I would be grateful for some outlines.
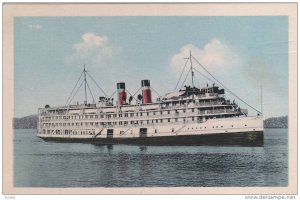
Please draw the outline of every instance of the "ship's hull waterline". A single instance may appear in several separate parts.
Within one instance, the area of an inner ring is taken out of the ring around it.
[[[44,141],[65,142],[76,142],[98,144],[125,144],[134,145],[169,146],[176,146],[174,145],[183,146],[202,146],[206,145],[215,146],[254,146],[258,147],[264,145],[263,131],[252,131],[250,132],[246,132],[224,133],[211,134],[191,135],[165,136],[155,137],[147,137],[125,138],[71,138],[49,137],[41,137]]]

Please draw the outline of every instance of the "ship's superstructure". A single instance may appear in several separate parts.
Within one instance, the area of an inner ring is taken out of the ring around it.
[[[38,136],[46,140],[94,142],[106,144],[117,143],[171,145],[220,145],[224,144],[235,145],[252,145],[259,146],[263,144],[263,119],[261,114],[249,118],[247,109],[241,109],[235,101],[231,101],[225,98],[225,91],[215,84],[207,85],[201,88],[194,87],[194,83],[176,92],[172,92],[160,97],[154,102],[152,98],[152,89],[150,80],[141,80],[141,94],[134,96],[128,95],[125,82],[117,83],[116,103],[112,98],[101,96],[98,101],[93,103],[87,103],[86,96],[83,104],[69,105],[58,107],[53,107],[47,106],[38,110],[39,121],[38,122]],[[86,82],[86,70],[84,69],[83,74]],[[192,82],[194,73],[191,65]],[[135,103],[131,102],[135,99]]]

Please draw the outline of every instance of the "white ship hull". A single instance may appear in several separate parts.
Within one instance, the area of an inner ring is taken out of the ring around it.
[[[158,145],[235,145],[258,146],[263,146],[263,120],[261,116],[256,117],[238,117],[232,118],[210,119],[205,122],[200,123],[194,122],[187,122],[184,124],[180,123],[147,125],[140,126],[140,125],[117,126],[109,127],[85,126],[74,129],[74,127],[68,127],[69,131],[65,135],[63,130],[59,132],[63,134],[55,134],[57,133],[55,129],[45,132],[39,132],[38,136],[45,140],[69,142],[86,142],[106,144],[135,144]],[[114,131],[109,131],[109,129]]]

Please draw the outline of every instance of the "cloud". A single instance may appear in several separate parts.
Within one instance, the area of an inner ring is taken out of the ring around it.
[[[193,56],[203,65],[210,71],[228,70],[236,66],[239,62],[239,57],[233,50],[229,48],[229,46],[219,40],[215,38],[205,45],[203,49],[201,49],[191,44],[186,45],[181,48],[179,53],[175,54],[171,59],[170,65],[172,70],[177,74],[181,71],[186,61],[183,58],[189,57],[189,51],[191,50]]]
[[[111,44],[106,36],[103,36],[97,35],[93,33],[84,33],[81,38],[81,42],[77,43],[73,45],[73,53],[71,56],[67,57],[66,61],[68,64],[72,64],[75,62],[84,63],[88,63],[91,65],[97,65],[105,63],[121,49],[118,47],[116,47]]]
[[[98,36],[92,33],[86,33],[82,35],[82,42],[74,45],[74,48],[76,52],[83,55],[86,54],[90,53],[96,50],[100,50],[102,48],[107,44],[108,40],[106,36]]]
[[[27,27],[31,30],[39,30],[43,28],[42,25],[38,24],[29,24]]]

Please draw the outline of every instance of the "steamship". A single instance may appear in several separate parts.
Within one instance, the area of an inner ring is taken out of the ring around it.
[[[196,87],[194,84],[194,72],[200,72],[196,67],[192,65],[192,59],[197,59],[190,54],[186,61],[190,61],[190,67],[187,74],[191,74],[192,80],[192,86],[185,86],[180,89],[158,97],[154,102],[152,96],[154,89],[151,87],[150,80],[141,80],[141,86],[139,90],[141,94],[133,95],[127,90],[124,82],[117,83],[116,100],[106,94],[92,76],[86,71],[85,67],[79,78],[83,80],[81,86],[78,86],[79,80],[77,82],[68,99],[71,102],[72,97],[78,89],[84,85],[85,90],[85,98],[84,103],[68,103],[64,106],[52,107],[47,105],[43,108],[38,108],[38,125],[37,136],[46,141],[73,142],[84,142],[102,144],[127,144],[150,145],[222,145],[263,146],[263,117],[261,112],[250,106],[258,112],[253,116],[248,116],[248,110],[240,108],[236,102],[230,100],[225,97],[225,89],[235,95],[220,82],[216,80],[217,83],[207,84],[203,87]],[[90,89],[86,79],[88,75],[101,90],[106,95],[99,97],[97,101],[90,103],[87,102],[87,86],[89,91]],[[196,61],[207,72],[214,78],[200,62]],[[238,98],[245,103],[242,99]]]

